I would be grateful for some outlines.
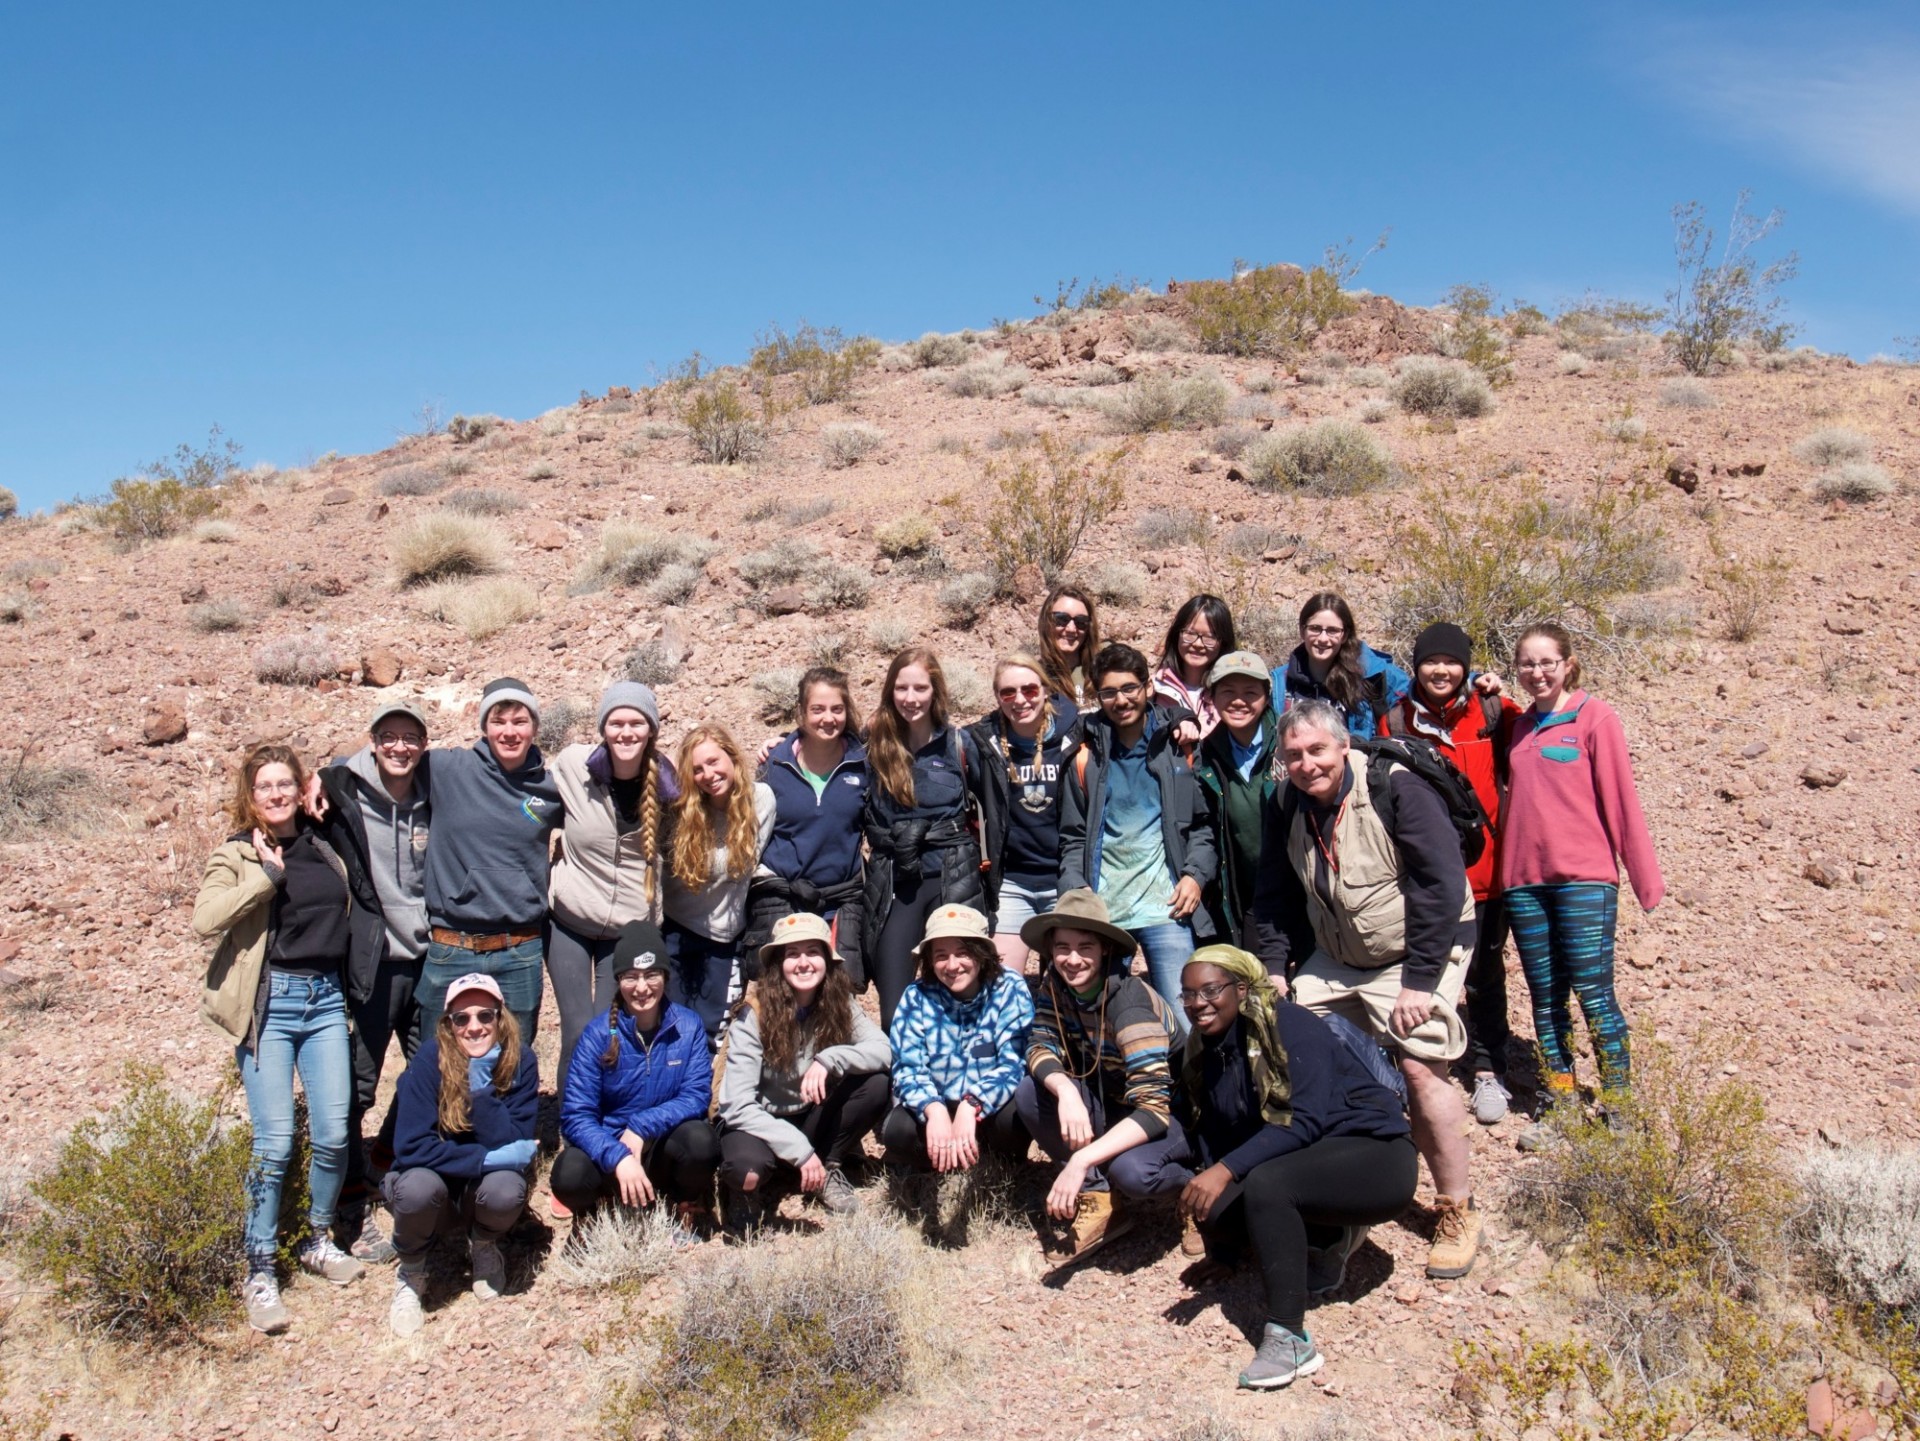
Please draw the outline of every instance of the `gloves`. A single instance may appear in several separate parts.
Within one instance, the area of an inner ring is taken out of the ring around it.
[[[538,1146],[535,1139],[529,1138],[512,1142],[489,1150],[483,1158],[483,1167],[487,1169],[523,1169],[532,1163]]]

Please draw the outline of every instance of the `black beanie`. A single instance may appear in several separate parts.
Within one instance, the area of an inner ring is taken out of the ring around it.
[[[622,929],[613,952],[612,971],[617,976],[631,970],[666,970],[668,964],[667,949],[659,929],[650,921],[636,920],[629,923]]]
[[[1423,660],[1439,656],[1450,657],[1470,668],[1474,651],[1466,634],[1459,626],[1446,622],[1436,622],[1425,628],[1415,640],[1412,657],[1416,669]]]

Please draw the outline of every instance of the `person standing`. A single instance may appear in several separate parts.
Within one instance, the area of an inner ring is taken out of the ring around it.
[[[1219,715],[1210,697],[1210,671],[1219,658],[1236,650],[1235,629],[1231,613],[1224,600],[1209,594],[1194,595],[1180,607],[1170,623],[1153,680],[1153,695],[1193,714],[1194,740],[1203,739],[1219,724]]]
[[[1324,590],[1309,597],[1299,612],[1300,643],[1289,658],[1283,680],[1286,708],[1312,698],[1332,704],[1341,714],[1352,736],[1375,736],[1381,717],[1409,693],[1411,678],[1388,656],[1360,640],[1351,608],[1339,593]]]
[[[1253,897],[1260,871],[1263,809],[1278,789],[1274,766],[1277,719],[1271,703],[1271,675],[1262,659],[1251,651],[1236,651],[1219,657],[1208,674],[1208,696],[1220,722],[1202,739],[1195,763],[1196,778],[1208,797],[1218,863],[1218,879],[1210,894],[1217,934],[1243,946],[1249,939]]]
[[[1100,647],[1098,613],[1090,593],[1070,583],[1056,586],[1043,601],[1038,618],[1038,656],[1053,697],[1087,707],[1093,701],[1090,663]]]

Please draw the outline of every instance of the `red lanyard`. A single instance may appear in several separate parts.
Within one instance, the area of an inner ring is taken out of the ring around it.
[[[1333,873],[1337,875],[1340,868],[1336,849],[1330,849],[1322,838],[1319,827],[1309,816],[1309,828],[1317,847]],[[1335,845],[1337,849],[1337,829],[1347,807],[1350,796],[1343,800],[1335,818],[1334,831]]]

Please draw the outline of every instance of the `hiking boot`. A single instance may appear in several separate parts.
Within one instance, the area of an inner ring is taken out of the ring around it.
[[[505,1294],[507,1287],[506,1263],[497,1243],[476,1235],[471,1237],[470,1248],[471,1290],[480,1300],[493,1300]]]
[[[1206,1255],[1206,1243],[1198,1225],[1191,1217],[1183,1215],[1181,1219],[1180,1251],[1183,1256],[1192,1259],[1200,1259]]]
[[[1328,1247],[1309,1249],[1307,1265],[1307,1288],[1309,1296],[1322,1296],[1338,1290],[1343,1283],[1347,1264],[1366,1239],[1370,1228],[1365,1226],[1346,1226],[1339,1241]]]
[[[403,1337],[415,1335],[424,1326],[424,1313],[422,1299],[426,1285],[426,1270],[424,1258],[412,1261],[401,1261],[396,1268],[396,1286],[389,1312],[389,1325],[393,1334]]]
[[[344,1286],[359,1278],[365,1268],[362,1262],[342,1251],[327,1234],[314,1235],[297,1253],[297,1262],[303,1270],[339,1286]]]
[[[683,1202],[674,1203],[673,1210],[676,1248],[682,1245],[697,1245],[716,1230],[712,1205],[707,1202]]]
[[[746,1239],[763,1228],[771,1211],[764,1194],[759,1191],[726,1191],[724,1207],[724,1228],[727,1234],[737,1239]]]
[[[861,1208],[860,1197],[838,1163],[828,1163],[825,1167],[825,1180],[820,1190],[810,1198],[833,1215],[849,1215],[857,1213]]]
[[[249,1325],[255,1330],[267,1335],[277,1335],[286,1331],[290,1324],[290,1316],[282,1301],[277,1279],[269,1268],[250,1272],[242,1292]]]
[[[1469,1103],[1470,1109],[1476,1121],[1483,1126],[1494,1126],[1508,1114],[1511,1093],[1498,1076],[1491,1072],[1483,1072],[1476,1075]]]
[[[1579,1095],[1573,1073],[1550,1072],[1535,1109],[1533,1124],[1518,1140],[1516,1148],[1525,1153],[1534,1153],[1550,1148],[1561,1139],[1562,1123],[1574,1113],[1579,1103]]]
[[[1298,1377],[1312,1374],[1323,1367],[1325,1361],[1309,1339],[1273,1322],[1268,1322],[1255,1356],[1238,1378],[1238,1385],[1243,1389],[1265,1390],[1285,1387]]]
[[[393,1263],[397,1258],[397,1252],[389,1238],[382,1234],[377,1225],[370,1219],[364,1223],[356,1237],[347,1249],[350,1256],[364,1263],[381,1265]]]
[[[1110,1190],[1082,1191],[1079,1197],[1075,1216],[1070,1224],[1061,1251],[1067,1259],[1080,1260],[1108,1242],[1128,1232],[1132,1227],[1132,1219],[1116,1210]]]
[[[1437,1223],[1426,1265],[1426,1275],[1433,1279],[1454,1279],[1465,1276],[1471,1270],[1481,1240],[1483,1221],[1470,1196],[1458,1198],[1436,1195]]]

